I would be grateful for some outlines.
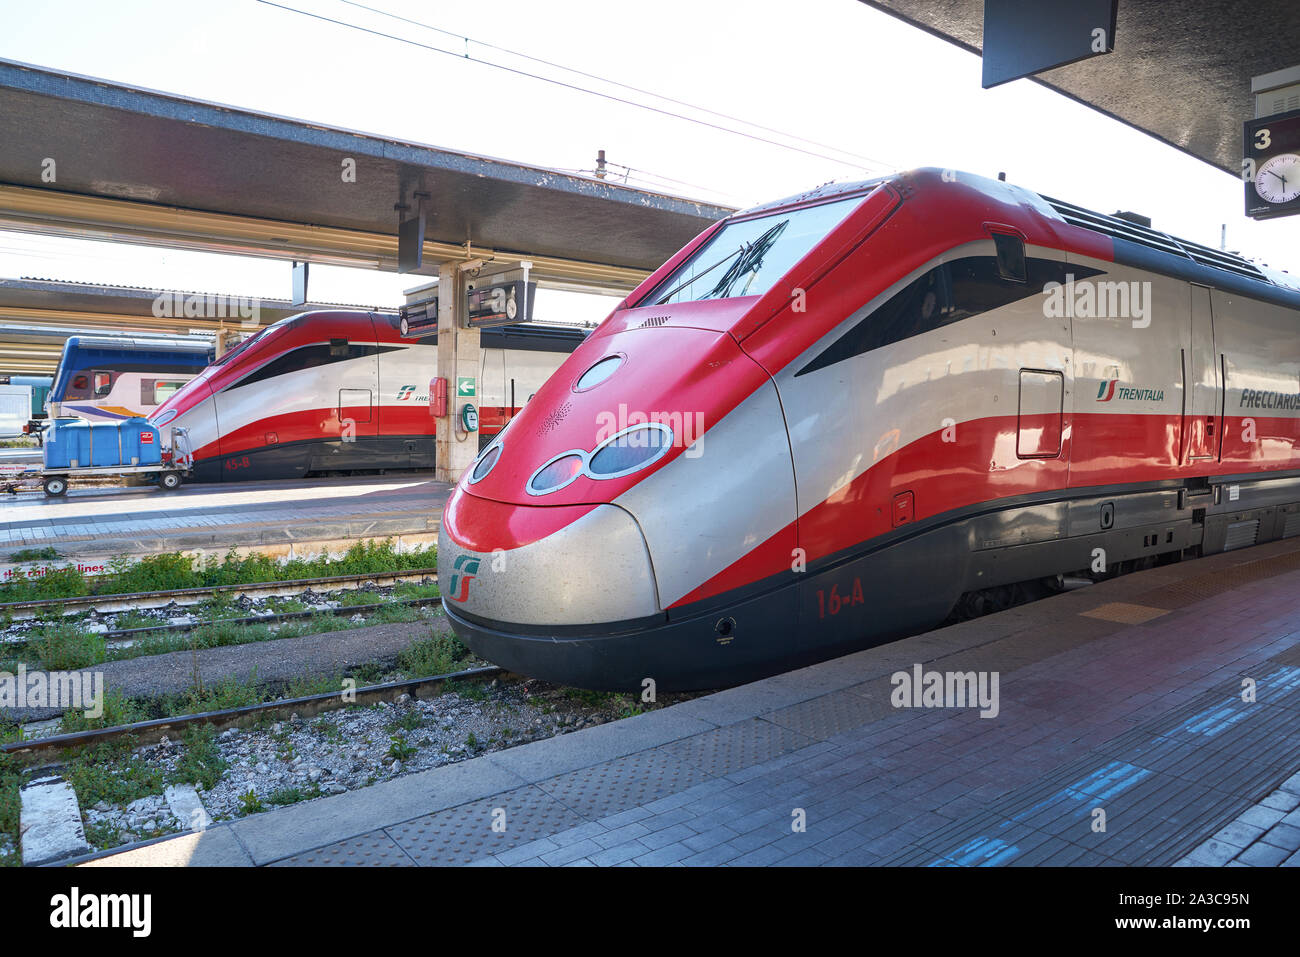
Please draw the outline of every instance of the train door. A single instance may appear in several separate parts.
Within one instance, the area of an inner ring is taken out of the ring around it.
[[[332,365],[337,405],[335,411],[336,423],[331,423],[330,430],[337,429],[338,443],[330,442],[325,459],[318,467],[327,468],[373,468],[378,421],[374,405],[378,386],[378,357],[373,330],[367,342],[352,341],[336,334],[329,339],[331,362],[327,368]]]
[[[1022,369],[1019,373],[1019,401],[1017,421],[1017,457],[1021,459],[1059,457],[1062,446],[1062,423],[1064,411],[1064,377],[1062,372],[1055,370]]]
[[[1190,288],[1191,299],[1190,320],[1190,347],[1182,351],[1184,402],[1182,425],[1183,464],[1218,461],[1222,425],[1222,381],[1220,365],[1216,360],[1211,292],[1208,287],[1193,284]]]
[[[394,348],[386,348],[379,355],[379,387],[375,412],[380,420],[377,432],[379,446],[387,457],[391,452],[394,467],[417,468],[432,468],[434,464],[435,436],[435,420],[430,414],[430,391],[431,381],[436,372],[436,347],[431,336],[423,339],[408,340]]]

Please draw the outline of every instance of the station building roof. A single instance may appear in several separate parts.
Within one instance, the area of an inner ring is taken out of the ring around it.
[[[1258,0],[1241,6],[1216,0],[1181,0],[1161,3],[1119,0],[1114,52],[1049,70],[1036,77],[1036,81],[1141,130],[1235,176],[1241,172],[1243,121],[1255,115],[1251,78],[1295,66],[1300,57],[1300,22],[1294,0]],[[870,5],[979,55],[982,51],[984,0],[861,0]]]
[[[0,226],[64,235],[110,237],[169,246],[395,269],[399,202],[414,208],[417,192],[428,194],[424,273],[436,274],[438,262],[464,257],[467,239],[475,256],[534,260],[537,279],[584,288],[629,289],[709,224],[733,212],[729,208],[524,164],[354,132],[0,59]],[[356,160],[356,182],[343,181],[344,159]],[[54,184],[41,179],[47,157],[56,160]]]

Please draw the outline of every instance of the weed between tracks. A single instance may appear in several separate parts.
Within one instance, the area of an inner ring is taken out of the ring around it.
[[[159,610],[156,617],[135,610],[108,616],[61,619],[30,628],[22,635],[28,643],[0,660],[0,669],[13,671],[19,663],[52,670],[71,670],[117,660],[298,637],[383,624],[407,623],[436,618],[440,612],[436,606],[414,607],[398,603],[385,603],[389,596],[382,591],[359,589],[339,593],[337,603],[347,608],[355,604],[382,605],[363,616],[333,615],[322,609],[308,618],[279,623],[239,623],[218,620],[183,631],[157,631],[141,634],[130,643],[109,647],[102,633],[111,619],[113,630],[165,625],[171,612]],[[227,601],[206,603],[189,609],[191,618],[251,617],[253,606],[274,614],[266,604],[244,606]],[[306,611],[313,607],[299,601],[283,611]],[[436,594],[436,585],[419,586]]]
[[[240,556],[232,551],[221,559],[211,556],[201,561],[180,553],[159,554],[137,560],[121,559],[110,563],[110,578],[103,581],[89,579],[74,567],[55,569],[38,578],[23,578],[0,584],[0,602],[25,601],[92,595],[110,595],[224,585],[234,585],[358,574],[381,574],[436,565],[436,549],[432,547],[398,553],[391,541],[355,543],[342,558],[295,559],[282,564],[263,554]],[[12,561],[33,561],[59,557],[49,549],[29,549],[11,556]]]
[[[33,548],[24,548],[10,553],[8,561],[15,563],[53,560],[61,557],[57,550],[51,546]]]
[[[19,851],[20,817],[20,790],[22,782],[21,764],[8,754],[0,754],[0,866],[16,866],[20,864]],[[0,719],[0,744],[17,740],[22,736],[18,725]]]

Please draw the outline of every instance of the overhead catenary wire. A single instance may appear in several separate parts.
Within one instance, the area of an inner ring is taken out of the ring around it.
[[[716,110],[592,73],[475,38],[352,0],[338,0],[342,3],[461,40],[467,44],[464,58],[470,58],[468,44],[473,44],[609,85],[659,99],[703,113],[742,124],[812,146],[833,151],[883,169],[897,169],[895,165],[861,154]]]
[[[868,164],[849,162],[844,159],[763,136],[735,129],[697,117],[688,116],[648,104],[588,88],[552,77],[547,77],[506,65],[470,56],[468,50],[461,53],[393,34],[268,0],[255,0],[264,5],[302,16],[464,60],[556,86],[709,128],[849,167],[869,171],[881,168],[892,168],[873,160]]]

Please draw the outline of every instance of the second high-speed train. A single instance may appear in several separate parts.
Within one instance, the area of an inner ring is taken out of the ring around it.
[[[298,314],[273,323],[228,352],[175,393],[149,417],[166,438],[174,427],[185,427],[194,457],[194,478],[200,482],[302,477],[313,473],[433,468],[436,423],[430,414],[429,391],[436,364],[436,331],[407,329],[397,314],[320,311]],[[482,335],[481,391],[483,431],[492,436],[522,406],[585,336],[582,329],[527,326],[485,330]]]
[[[1300,534],[1300,289],[1293,278],[1116,216],[1099,215],[1004,182],[949,171],[921,170],[857,184],[834,185],[734,215],[706,230],[639,286],[569,358],[464,475],[445,506],[437,559],[444,606],[456,632],[476,653],[512,670],[585,687],[687,689],[734,684],[935,626],[961,601],[1078,570],[1101,574]]]

